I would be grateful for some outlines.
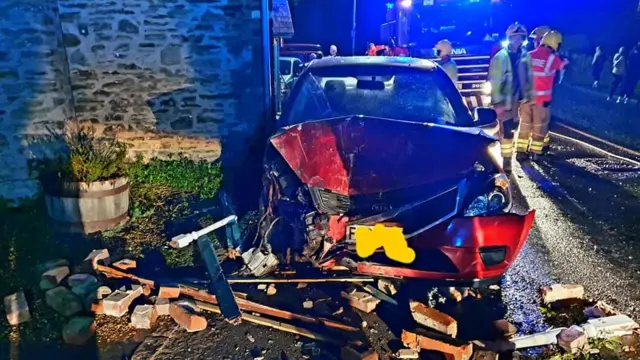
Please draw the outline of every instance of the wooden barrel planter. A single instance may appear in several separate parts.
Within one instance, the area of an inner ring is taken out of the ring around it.
[[[122,225],[128,221],[129,196],[130,192],[129,179],[125,177],[107,181],[87,183],[81,182],[73,182],[58,184],[58,186],[44,189],[47,211],[54,224],[60,231],[70,233],[82,233],[87,234],[114,228]]]

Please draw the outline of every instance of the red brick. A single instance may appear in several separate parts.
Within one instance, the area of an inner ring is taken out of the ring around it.
[[[349,305],[362,311],[368,313],[372,312],[376,307],[380,301],[380,300],[367,293],[358,291],[350,293],[343,291],[341,294],[343,298],[348,299]]]
[[[420,324],[456,338],[457,332],[457,321],[448,315],[429,307],[428,307],[421,303],[415,301],[411,301],[410,304],[411,313],[416,322]]]
[[[110,255],[107,249],[99,249],[97,250],[93,250],[84,260],[81,269],[83,272],[87,272],[91,270],[95,270],[97,265],[99,261],[103,261],[104,263],[108,263]]]
[[[171,287],[160,287],[158,297],[162,298],[171,299],[177,298],[180,297],[180,290],[179,288]]]
[[[201,316],[195,314],[192,309],[185,307],[175,303],[172,303],[169,311],[170,315],[180,326],[184,328],[189,332],[195,332],[204,330],[207,326],[207,322],[205,318]]]
[[[99,302],[91,304],[91,312],[95,313],[96,314],[103,314],[104,312],[103,304],[102,301],[99,301]]]
[[[378,360],[379,358],[378,354],[372,349],[370,349],[362,353],[350,347],[341,347],[341,360]]]
[[[447,360],[466,360],[470,359],[473,352],[473,348],[472,344],[467,344],[460,346],[451,345],[425,336],[418,335],[409,331],[403,330],[401,337],[403,344],[407,347],[416,351],[420,351],[420,349],[436,351],[444,354]]]

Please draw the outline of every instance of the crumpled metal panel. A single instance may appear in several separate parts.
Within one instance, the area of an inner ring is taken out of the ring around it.
[[[308,186],[322,188],[344,195],[371,194],[432,183],[454,178],[473,169],[475,163],[486,156],[487,148],[495,139],[480,130],[360,116],[349,116],[303,123],[285,128],[270,139],[271,143],[303,182]]]

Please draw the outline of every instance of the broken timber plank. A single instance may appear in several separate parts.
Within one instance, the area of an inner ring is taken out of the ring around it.
[[[302,315],[256,303],[245,299],[237,298],[237,302],[241,310],[245,311],[249,311],[278,318],[289,320],[297,320],[308,323],[318,324],[337,329],[348,331],[357,331],[360,329],[334,321],[322,318],[317,319],[309,316]],[[188,288],[181,287],[181,294],[185,296],[190,297],[201,302],[214,304],[218,304],[217,297],[208,293]]]
[[[149,286],[151,288],[155,287],[154,281],[142,278],[107,266],[97,264],[95,267],[96,271],[104,274],[108,277],[127,278],[135,281],[141,284]]]
[[[344,342],[305,329],[288,324],[265,318],[252,315],[245,313],[241,313],[242,319],[253,323],[274,328],[283,331],[306,337],[312,339],[329,343],[341,346]],[[203,309],[217,313],[222,313],[218,306],[199,301],[196,301],[197,306]]]
[[[197,239],[197,244],[208,274],[211,281],[208,285],[209,292],[215,294],[219,299],[219,304],[225,319],[233,324],[238,324],[241,319],[241,313],[229,283],[227,281],[221,267],[212,244],[207,236],[202,236]]]

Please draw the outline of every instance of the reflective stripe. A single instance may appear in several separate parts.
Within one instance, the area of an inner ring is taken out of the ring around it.
[[[491,100],[490,96],[482,96],[482,100],[483,106],[489,106],[491,101]]]
[[[473,108],[478,107],[478,104],[476,96],[472,96],[471,98],[470,96],[470,100]]]
[[[549,74],[551,66],[552,65],[554,60],[555,60],[555,54],[552,53],[547,60],[547,62],[544,71],[545,73]]]
[[[541,72],[533,72],[533,75],[539,77],[553,77],[555,74],[555,72],[551,73]]]
[[[533,93],[536,95],[550,95],[552,94],[552,90],[547,90],[549,91],[537,91]]]

